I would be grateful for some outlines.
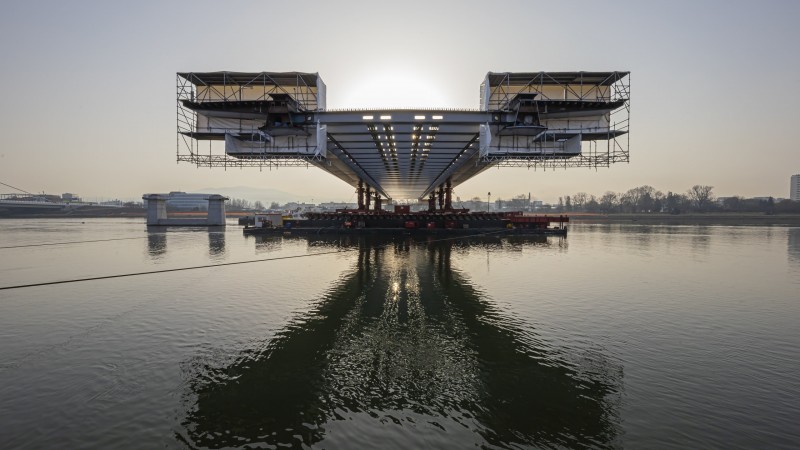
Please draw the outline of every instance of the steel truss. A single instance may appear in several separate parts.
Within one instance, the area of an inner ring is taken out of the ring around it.
[[[291,167],[308,167],[311,165],[325,165],[329,164],[326,159],[320,156],[253,156],[245,158],[235,158],[227,155],[209,154],[205,155],[195,154],[189,155],[178,155],[177,162],[189,162],[194,164],[198,167],[210,167],[236,168],[251,167],[266,168]]]
[[[607,159],[600,156],[592,156],[580,155],[572,157],[534,156],[527,157],[523,159],[518,157],[510,156],[496,156],[483,157],[481,161],[496,167],[517,167],[549,169],[583,167],[593,168],[606,167],[613,163],[622,161]]]

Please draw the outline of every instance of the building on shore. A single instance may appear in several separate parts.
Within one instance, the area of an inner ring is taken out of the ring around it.
[[[790,199],[793,201],[800,201],[800,173],[795,175],[791,176],[790,183]]]

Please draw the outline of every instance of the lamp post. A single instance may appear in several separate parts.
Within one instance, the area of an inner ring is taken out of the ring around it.
[[[490,206],[491,192],[488,192],[487,207],[487,212],[490,212]]]

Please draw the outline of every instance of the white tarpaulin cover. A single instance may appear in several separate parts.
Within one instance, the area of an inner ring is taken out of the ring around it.
[[[245,133],[225,133],[225,152],[232,155],[240,154],[271,155],[301,154],[326,157],[327,134],[325,125],[317,125],[315,133],[308,136],[273,136],[259,130]]]

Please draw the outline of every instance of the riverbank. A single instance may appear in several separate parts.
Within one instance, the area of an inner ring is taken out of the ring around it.
[[[569,215],[571,224],[601,224],[605,223],[622,224],[667,225],[694,225],[751,226],[800,226],[800,214],[779,214],[769,215],[761,213],[708,213],[674,214],[652,213],[626,214],[599,214],[573,213]]]
[[[38,212],[34,213],[28,212],[15,212],[11,213],[0,211],[0,219],[42,219],[57,218],[61,219],[66,218],[135,218],[139,217],[143,218],[147,217],[147,210],[140,208],[96,207],[84,207],[75,209]],[[188,212],[168,212],[169,217],[183,218],[206,217],[207,213],[204,211],[190,211]],[[229,218],[235,218],[245,216],[253,212],[228,211],[225,215]]]

